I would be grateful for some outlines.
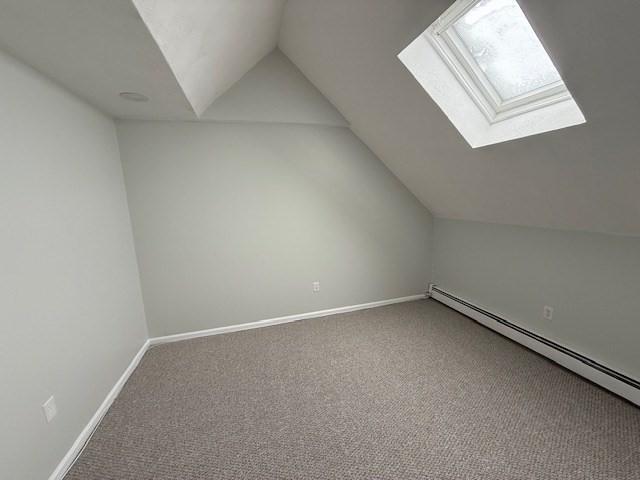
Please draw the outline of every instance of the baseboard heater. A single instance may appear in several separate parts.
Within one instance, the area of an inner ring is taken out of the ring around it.
[[[430,297],[460,312],[487,327],[535,351],[570,370],[640,406],[640,381],[630,377],[564,346],[526,329],[500,316],[440,288],[436,285],[431,285],[429,291]]]

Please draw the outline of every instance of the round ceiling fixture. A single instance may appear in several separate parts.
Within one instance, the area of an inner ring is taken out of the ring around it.
[[[142,94],[135,92],[120,92],[119,96],[127,100],[138,102],[146,102],[150,99],[148,97]]]

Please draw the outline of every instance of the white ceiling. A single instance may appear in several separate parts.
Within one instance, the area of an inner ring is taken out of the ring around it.
[[[168,62],[196,114],[200,116],[215,99],[229,88],[254,66],[261,59],[276,47],[285,0],[190,0],[186,1],[164,0],[132,0]]]
[[[0,0],[0,48],[27,63],[110,115],[122,118],[193,118],[194,114],[173,74],[130,0]],[[143,93],[152,99],[147,103],[135,103],[119,98],[118,92],[133,91]]]
[[[430,25],[451,4],[453,0],[290,0],[285,11],[279,47],[341,112],[356,133],[433,213],[443,217],[500,223],[640,235],[640,59],[635,46],[640,45],[640,30],[636,25],[640,12],[640,3],[634,0],[568,0],[556,1],[518,0],[550,53],[566,83],[587,118],[587,124],[532,137],[473,150],[397,58],[397,54]]]
[[[276,47],[285,0],[0,0],[0,48],[24,61],[105,112],[116,118],[194,120],[218,97]],[[151,99],[146,103],[133,103],[117,96],[122,91],[140,92]]]
[[[300,124],[348,127],[346,120],[328,101],[302,74],[295,66],[279,49],[275,49],[214,102],[201,116],[202,120],[226,122],[251,122]]]
[[[144,24],[131,0],[0,0],[0,47],[29,64],[114,117],[161,120],[176,119],[192,120],[271,50],[279,36],[279,47],[344,116],[355,132],[436,216],[491,222],[640,235],[640,157],[639,153],[640,111],[640,59],[634,46],[640,45],[640,31],[635,24],[640,12],[640,3],[635,0],[571,0],[555,1],[519,0],[586,117],[585,125],[473,150],[397,58],[397,54],[432,23],[453,0],[288,0],[281,18],[284,0],[135,0],[150,27]],[[120,91],[137,91],[151,97],[148,103],[132,103],[117,97]],[[224,101],[208,113],[219,115]]]

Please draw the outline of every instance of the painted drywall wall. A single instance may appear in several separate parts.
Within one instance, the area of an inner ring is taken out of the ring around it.
[[[512,321],[634,378],[640,379],[640,356],[637,351],[640,334],[640,237],[632,237],[438,219],[434,223],[434,282],[441,287]],[[543,311],[545,304],[554,308],[553,320],[544,320]]]
[[[215,101],[201,117],[202,119],[232,122],[267,122],[348,126],[348,122],[343,117],[280,50],[276,49],[264,58],[232,87]]]
[[[147,335],[130,223],[114,124],[111,120],[12,58],[0,53],[0,217],[0,412],[0,453],[1,477],[15,479],[47,479],[146,339]],[[40,407],[50,395],[55,395],[58,414],[49,425]]]
[[[135,122],[118,123],[118,132],[149,328],[152,336],[172,334],[423,293],[429,281],[430,261],[428,251],[431,229],[430,214],[347,128],[302,125]],[[321,292],[313,293],[312,282],[321,281]]]

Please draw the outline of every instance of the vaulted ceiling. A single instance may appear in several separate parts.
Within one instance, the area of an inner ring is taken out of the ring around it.
[[[640,45],[640,30],[634,26],[640,13],[640,3],[633,0],[606,2],[599,0],[518,0],[550,53],[566,83],[588,120],[585,125],[473,150],[395,56],[452,4],[452,0],[291,0],[285,11],[279,47],[345,116],[354,131],[435,215],[467,220],[640,235],[640,58],[633,45]]]
[[[640,44],[640,30],[635,26],[640,10],[637,0],[561,0],[518,0],[588,120],[585,125],[473,150],[397,58],[397,54],[449,7],[453,0],[287,0],[185,0],[93,0],[0,0],[0,46],[116,118],[164,119],[211,120],[225,114],[223,97],[216,108],[216,100],[277,45],[348,121],[352,129],[436,216],[489,222],[640,235],[640,93],[640,58],[635,46]],[[150,97],[148,103],[130,103],[117,96],[120,91],[138,91]],[[249,93],[251,84],[274,69],[266,67],[244,82]]]
[[[276,47],[285,0],[190,0],[177,2],[173,0],[132,0],[166,58],[194,111],[199,117],[215,99],[229,88],[253,67],[261,59]]]
[[[203,113],[212,102],[240,79],[277,45],[285,0],[0,0],[0,48],[19,58],[115,118],[193,120]],[[140,92],[150,98],[149,102],[131,103],[119,97],[119,92]]]
[[[120,118],[163,118],[186,119],[195,117],[189,103],[157,45],[145,26],[131,0],[0,0],[0,48],[25,62],[108,114]],[[124,91],[142,92],[152,100],[146,103],[134,103],[120,98],[118,94]]]

